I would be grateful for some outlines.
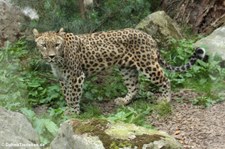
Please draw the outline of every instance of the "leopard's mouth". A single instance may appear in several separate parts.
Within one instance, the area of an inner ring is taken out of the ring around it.
[[[57,63],[55,60],[51,59],[47,59],[47,62],[51,64],[53,64]]]
[[[55,61],[53,60],[48,60],[48,63],[55,63]]]
[[[47,63],[52,64],[61,65],[63,61],[59,61],[61,60],[58,58],[50,59],[52,58],[46,58],[45,60]]]
[[[46,60],[46,62],[51,64],[54,63],[55,63],[55,59],[47,58],[49,57],[44,57],[45,58],[43,58],[45,62]]]

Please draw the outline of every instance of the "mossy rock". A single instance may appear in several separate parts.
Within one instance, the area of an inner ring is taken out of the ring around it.
[[[112,123],[106,120],[98,119],[84,120],[86,121],[75,119],[77,120],[70,120],[63,123],[60,128],[58,135],[51,144],[52,149],[64,148],[77,149],[136,149],[182,149],[181,145],[173,138],[166,133],[165,132],[149,129],[132,124],[120,123]]]
[[[164,48],[168,47],[168,41],[172,39],[182,39],[183,37],[182,33],[181,35],[181,30],[176,22],[172,19],[163,11],[157,11],[147,16],[147,17],[140,21],[140,22],[135,28],[143,31],[149,34],[155,39],[159,46],[160,47]]]

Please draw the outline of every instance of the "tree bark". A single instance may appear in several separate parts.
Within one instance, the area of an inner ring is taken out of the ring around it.
[[[79,0],[79,4],[80,14],[83,19],[85,18],[85,11],[84,0]]]
[[[225,24],[225,1],[223,0],[163,0],[162,3],[162,9],[179,23],[181,23],[186,24],[184,23],[190,24],[193,30],[197,33],[201,33],[208,34],[212,32],[215,29]]]

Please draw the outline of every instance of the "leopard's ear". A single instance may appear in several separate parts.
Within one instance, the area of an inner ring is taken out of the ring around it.
[[[33,34],[36,39],[39,35],[39,34],[38,30],[34,28],[33,30]]]
[[[66,34],[65,33],[63,28],[60,28],[59,32],[57,33],[62,36],[62,35]]]
[[[64,28],[60,28],[59,33],[62,32],[64,32]]]

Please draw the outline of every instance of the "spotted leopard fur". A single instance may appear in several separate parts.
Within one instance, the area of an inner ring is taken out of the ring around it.
[[[68,107],[72,109],[75,113],[80,113],[80,106],[79,104],[82,93],[82,88],[85,77],[95,74],[109,67],[115,66],[119,67],[128,91],[126,96],[115,99],[115,103],[119,105],[125,105],[131,102],[132,99],[136,94],[138,90],[138,73],[140,72],[146,76],[151,82],[159,87],[161,94],[159,99],[170,101],[171,97],[170,88],[170,81],[165,76],[161,65],[168,69],[175,71],[185,71],[191,67],[198,59],[203,59],[205,55],[205,50],[201,48],[197,48],[190,60],[187,64],[179,67],[174,67],[167,64],[161,58],[158,52],[157,44],[151,36],[141,31],[133,29],[126,29],[114,31],[92,33],[92,34],[75,35],[72,33],[66,33],[61,28],[59,32],[49,32],[39,33],[35,28],[33,32],[37,46],[45,60],[51,65],[54,75],[59,79]]]

